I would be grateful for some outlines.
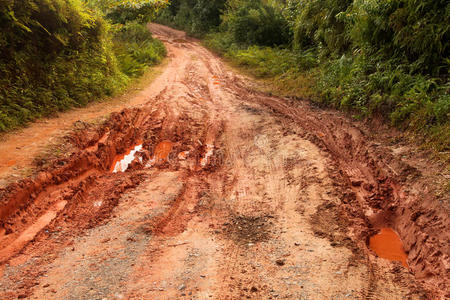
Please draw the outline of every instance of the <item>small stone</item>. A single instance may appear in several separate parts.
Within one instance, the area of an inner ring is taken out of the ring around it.
[[[187,287],[183,284],[181,284],[178,288],[178,290],[183,290]]]
[[[276,259],[276,263],[278,266],[282,266],[285,265],[285,260],[283,259],[278,259],[277,261]]]
[[[253,286],[250,291],[254,293],[258,291],[258,289],[257,288]]]

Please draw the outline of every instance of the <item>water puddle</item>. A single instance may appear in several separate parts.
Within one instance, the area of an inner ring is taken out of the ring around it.
[[[168,157],[173,148],[173,144],[170,140],[166,140],[161,142],[156,146],[154,155],[149,161],[146,166],[147,167],[152,167],[155,163],[160,162],[168,161]]]
[[[7,166],[10,167],[14,166],[16,164],[16,160],[11,160],[7,162]]]
[[[125,172],[128,168],[131,163],[135,160],[136,153],[142,150],[143,145],[141,144],[140,144],[135,146],[124,154],[120,155],[115,158],[111,168],[111,172],[115,173],[120,172]]]
[[[205,167],[208,164],[209,158],[210,157],[213,155],[214,149],[214,145],[210,144],[207,144],[206,147],[206,152],[203,158],[200,159],[200,163],[201,167]]]
[[[173,146],[173,143],[170,141],[166,140],[161,142],[156,146],[155,151],[154,159],[155,158],[158,162],[158,160],[167,161],[169,155],[172,150]]]
[[[375,235],[370,238],[369,246],[379,257],[391,260],[392,261],[398,261],[402,263],[408,269],[407,259],[407,255],[404,250],[402,242],[396,232],[390,228],[382,228],[379,233]]]
[[[184,152],[180,152],[178,155],[178,159],[181,160],[186,160],[189,155],[190,151],[182,151]]]

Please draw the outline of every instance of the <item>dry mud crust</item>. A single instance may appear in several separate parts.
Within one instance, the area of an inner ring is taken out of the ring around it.
[[[219,59],[180,32],[158,25],[151,25],[152,32],[166,42],[170,59],[166,71],[146,90],[152,90],[146,104],[114,114],[100,127],[82,127],[70,138],[75,148],[72,156],[48,163],[48,167],[35,177],[10,186],[2,192],[0,246],[0,298],[61,299],[243,299],[402,299],[445,298],[448,293],[448,212],[423,187],[427,182],[420,172],[393,155],[386,147],[373,143],[366,133],[338,113],[314,109],[304,102],[294,102],[261,94],[248,88],[248,80],[226,70]],[[381,227],[391,227],[398,231],[408,252],[410,269],[377,257],[367,248],[367,239]],[[117,158],[139,145],[143,149],[125,172],[111,173]]]

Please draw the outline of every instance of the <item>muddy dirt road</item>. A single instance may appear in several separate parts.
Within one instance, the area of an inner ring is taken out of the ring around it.
[[[447,202],[434,196],[429,185],[432,179],[415,167],[397,158],[400,154],[371,140],[364,132],[338,113],[312,108],[305,102],[270,97],[249,88],[250,81],[226,68],[218,58],[182,33],[159,25],[150,25],[152,32],[167,44],[170,60],[163,74],[146,89],[147,102],[112,115],[105,124],[94,126],[85,124],[71,134],[70,140],[76,149],[69,157],[57,159],[36,175],[0,190],[0,299],[59,299],[444,299],[449,296],[449,231]],[[371,237],[383,228],[391,228],[400,236],[407,259],[404,263],[378,257],[369,247]]]

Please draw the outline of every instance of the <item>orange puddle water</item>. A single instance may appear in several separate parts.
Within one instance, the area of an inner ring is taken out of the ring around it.
[[[168,158],[168,156],[172,150],[173,146],[173,143],[170,141],[166,140],[161,142],[156,146],[155,151],[154,159],[155,157],[156,159],[157,160],[167,160]]]
[[[210,156],[212,156],[214,151],[214,145],[210,144],[207,144],[206,147],[206,152],[203,158],[200,159],[200,163],[201,167],[204,167],[208,164]]]
[[[184,152],[180,152],[178,155],[178,159],[181,160],[186,160],[190,152],[191,151],[182,151]]]
[[[136,153],[142,150],[143,145],[141,144],[137,144],[139,145],[134,146],[125,153],[116,157],[114,160],[110,171],[114,173],[121,172],[125,172],[128,168],[130,164],[134,161]]]
[[[407,255],[404,250],[402,243],[399,237],[395,231],[390,228],[382,228],[379,233],[375,235],[370,238],[369,246],[379,257],[391,260],[392,261],[398,261],[402,263],[408,269],[407,259]]]
[[[154,155],[149,161],[146,166],[147,167],[152,167],[156,162],[167,161],[169,155],[172,150],[173,146],[173,145],[172,141],[166,140],[161,142],[156,146]]]

